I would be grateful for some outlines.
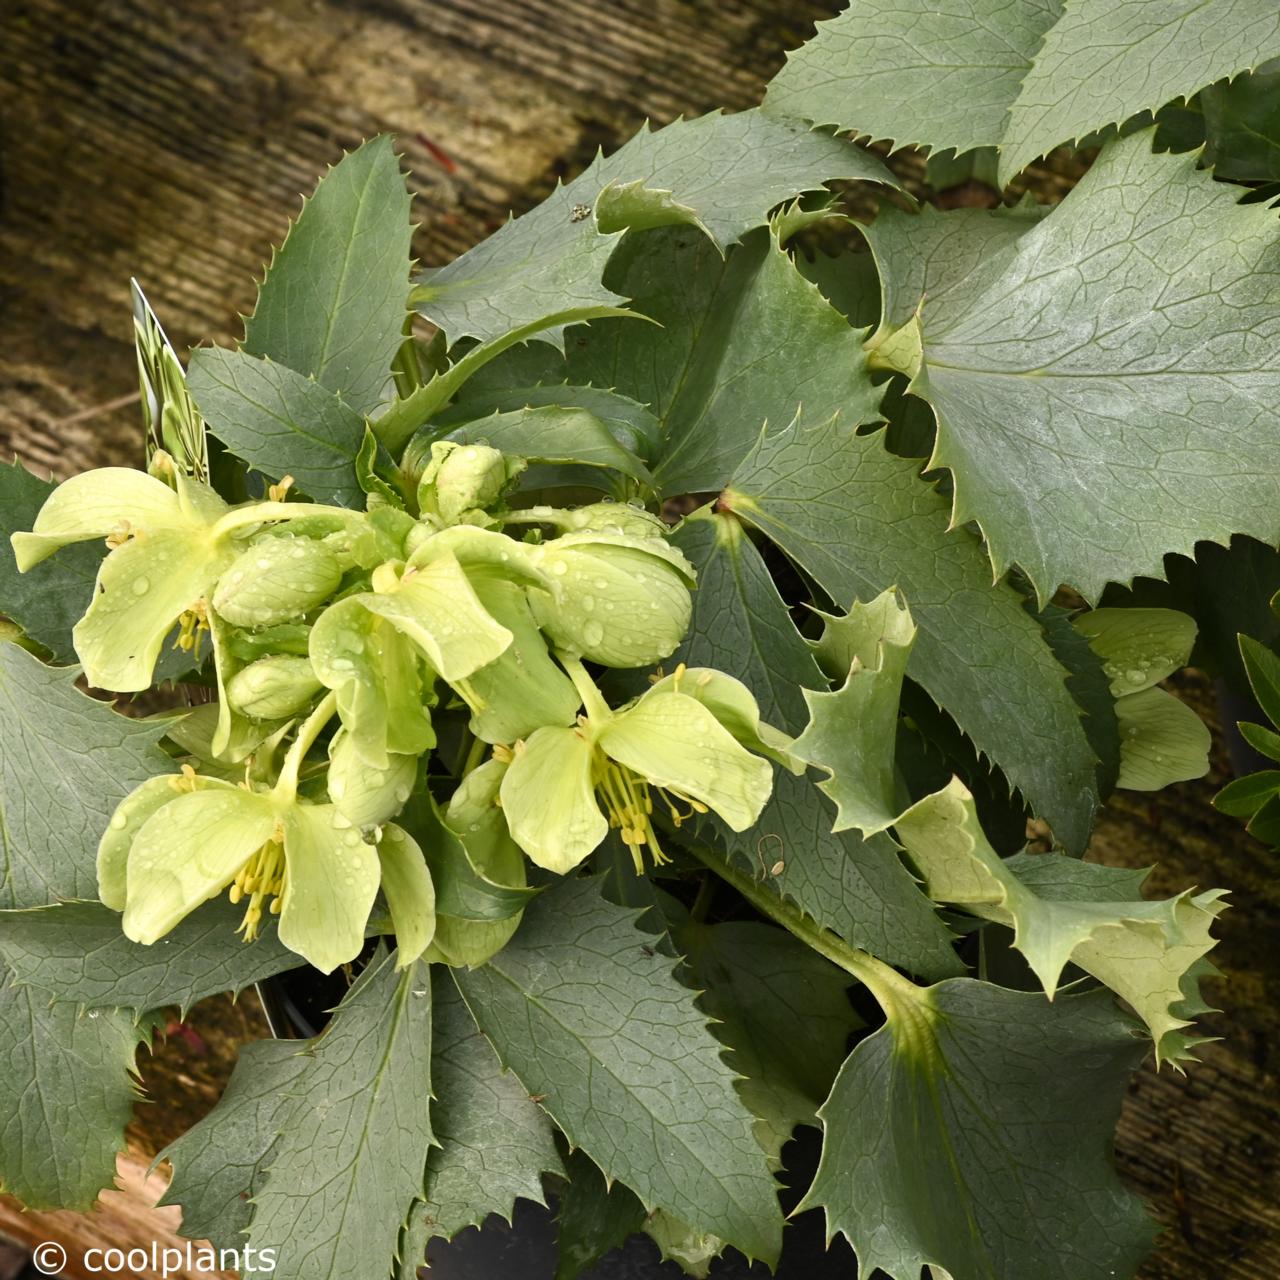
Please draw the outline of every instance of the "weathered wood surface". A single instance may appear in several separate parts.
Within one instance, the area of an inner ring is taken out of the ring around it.
[[[760,0],[258,0],[0,0],[0,449],[63,476],[88,465],[133,460],[139,449],[136,405],[117,403],[135,388],[126,280],[138,275],[177,345],[234,339],[253,297],[253,275],[317,173],[360,139],[385,129],[397,134],[417,197],[417,253],[427,263],[444,261],[585,164],[596,148],[621,142],[641,121],[746,106],[825,4]],[[1225,1038],[1188,1077],[1144,1070],[1131,1092],[1119,1139],[1120,1166],[1170,1230],[1143,1273],[1146,1280],[1274,1280],[1279,1226],[1276,979],[1280,978],[1280,906],[1275,859],[1207,808],[1221,770],[1211,780],[1113,804],[1094,846],[1107,861],[1162,865],[1155,887],[1220,884],[1234,891],[1237,907],[1224,919],[1216,1030]],[[210,1105],[240,1037],[263,1033],[245,1004],[232,1016],[219,1006],[205,1014],[206,1055],[176,1037],[146,1069],[156,1105],[143,1109],[130,1137],[137,1150],[151,1152]],[[1190,693],[1202,711],[1213,712],[1203,688],[1192,681]]]

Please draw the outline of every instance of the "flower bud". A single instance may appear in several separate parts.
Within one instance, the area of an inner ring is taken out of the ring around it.
[[[302,537],[271,536],[252,544],[222,574],[212,600],[215,611],[232,624],[243,627],[264,627],[295,620],[323,602],[337,587],[343,574],[334,552],[322,543]]]
[[[695,573],[682,554],[661,538],[629,536],[625,534],[583,531],[568,534],[528,550],[551,584],[551,593],[531,589],[528,595],[539,626],[557,647],[606,666],[626,668],[653,664],[670,655],[680,645],[691,620],[692,603],[689,587]]]
[[[487,445],[460,444],[452,441],[435,441],[431,447],[431,460],[423,474],[418,490],[419,506],[422,511],[437,515],[445,525],[461,522],[469,511],[484,510],[497,502],[509,483],[524,466],[523,460],[506,458],[501,452]]]
[[[560,513],[564,528],[571,531],[594,531],[628,535],[640,538],[665,537],[668,530],[661,518],[640,507],[621,502],[603,501]]]
[[[226,686],[226,697],[233,709],[250,719],[261,721],[286,719],[302,711],[323,687],[316,677],[308,658],[288,655],[271,655],[254,661],[231,677]]]

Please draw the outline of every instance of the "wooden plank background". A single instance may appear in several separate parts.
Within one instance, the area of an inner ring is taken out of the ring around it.
[[[61,476],[90,465],[136,460],[139,440],[127,281],[138,275],[177,346],[234,339],[253,298],[253,277],[317,174],[350,146],[379,130],[396,133],[416,193],[417,253],[426,264],[447,260],[585,165],[597,147],[623,141],[641,122],[750,105],[783,57],[829,9],[814,0],[275,0],[0,0],[0,449]],[[1224,775],[1220,761],[1211,780],[1112,804],[1094,845],[1098,855],[1125,865],[1163,864],[1154,886],[1162,892],[1217,883],[1234,891],[1236,906],[1224,919],[1214,1031],[1224,1037],[1188,1077],[1145,1069],[1131,1090],[1117,1147],[1122,1170],[1168,1228],[1143,1280],[1274,1280],[1280,1220],[1280,1110],[1276,1089],[1280,914],[1275,859],[1207,808]],[[212,1103],[240,1037],[263,1033],[251,1010],[212,1001],[198,1014],[206,1043],[176,1035],[143,1065],[156,1105],[142,1109],[130,1145],[147,1154]],[[1191,676],[1184,692],[1207,717],[1215,713],[1206,683]]]

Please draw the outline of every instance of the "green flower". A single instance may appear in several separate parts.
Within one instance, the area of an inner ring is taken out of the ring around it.
[[[690,587],[697,575],[685,557],[662,537],[639,537],[629,533],[582,530],[527,548],[532,563],[542,571],[550,586],[544,591],[530,591],[530,600],[540,627],[560,649],[606,666],[628,668],[653,664],[673,654],[688,630],[692,609]]]
[[[201,904],[229,887],[232,902],[247,901],[242,927],[246,940],[255,937],[265,911],[278,915],[280,941],[326,973],[355,958],[363,945],[367,921],[381,882],[400,940],[399,963],[408,965],[429,945],[434,929],[434,893],[423,856],[407,835],[391,827],[363,832],[333,804],[311,804],[296,795],[300,760],[334,707],[331,694],[300,731],[274,788],[261,790],[184,770],[182,774],[150,779],[121,803],[99,845],[99,893],[105,904],[123,910],[122,930],[134,941],[151,945]]]
[[[323,542],[304,537],[270,536],[255,539],[221,574],[211,602],[215,610],[231,624],[241,627],[272,626],[297,620],[331,596],[342,579],[342,569],[336,554]]]
[[[488,446],[441,440],[431,443],[431,457],[416,490],[421,512],[435,517],[446,526],[466,521],[475,513],[482,513],[497,503],[511,482],[526,465],[522,459],[505,457],[500,451]]]
[[[154,476],[127,468],[103,468],[78,475],[59,486],[43,505],[31,533],[14,533],[11,538],[19,570],[26,571],[64,545],[105,536],[111,549],[99,569],[93,601],[73,632],[73,641],[90,685],[119,692],[137,692],[149,687],[160,648],[175,623],[184,618],[183,639],[189,648],[196,625],[204,623],[206,601],[223,571],[234,562],[247,534],[265,522],[293,519],[331,510],[300,503],[267,502],[231,509],[213,490],[172,470],[176,490]]]
[[[308,658],[285,654],[273,654],[255,660],[232,675],[226,684],[226,697],[233,710],[253,721],[275,721],[287,719],[305,710],[324,686],[316,676]]]
[[[536,864],[564,874],[599,846],[610,826],[617,827],[641,871],[643,848],[648,848],[655,863],[666,861],[653,824],[653,792],[657,790],[676,826],[693,814],[714,810],[733,830],[741,831],[755,823],[772,790],[772,766],[746,749],[711,707],[686,689],[690,674],[682,669],[661,687],[654,687],[619,712],[608,709],[579,664],[567,658],[566,665],[582,694],[587,713],[575,727],[542,727],[516,746],[500,788],[501,804],[512,836]],[[718,678],[736,688],[735,697],[755,705],[748,691],[728,676]]]
[[[327,777],[329,795],[341,815],[358,828],[368,831],[390,820],[401,810],[412,792],[417,773],[418,756],[410,754],[389,753],[386,768],[374,768],[361,758],[353,737],[346,729],[340,729],[330,742],[330,761]]]

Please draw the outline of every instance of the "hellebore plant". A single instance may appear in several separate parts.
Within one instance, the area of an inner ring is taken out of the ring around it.
[[[1121,1098],[1140,1062],[1192,1070],[1220,892],[1143,899],[1140,874],[1080,858],[1114,788],[1153,790],[1205,773],[1208,732],[1163,683],[1191,659],[1196,620],[1125,589],[1200,545],[1280,537],[1277,215],[1224,178],[1256,179],[1256,55],[1280,56],[1280,22],[1254,24],[1266,48],[1236,49],[1232,22],[1197,17],[1159,53],[1102,4],[1014,4],[957,35],[931,5],[854,3],[789,60],[758,109],[646,130],[455,262],[411,275],[409,197],[389,140],[367,142],[326,174],[273,259],[238,349],[199,348],[184,368],[136,286],[135,321],[147,441],[145,470],[108,467],[50,485],[16,465],[0,469],[0,503],[14,556],[0,564],[0,789],[5,835],[0,893],[0,1178],[30,1206],[87,1206],[108,1182],[136,1088],[129,1071],[159,1012],[299,969],[339,974],[345,994],[315,1040],[247,1045],[218,1107],[164,1153],[190,1236],[274,1251],[289,1280],[409,1278],[433,1239],[554,1194],[566,1279],[639,1230],[696,1276],[728,1248],[772,1266],[781,1246],[780,1174],[872,1270],[899,1280],[1097,1280],[1134,1274],[1156,1231],[1107,1157]],[[922,211],[856,133],[933,150],[930,167],[1011,176],[1038,153],[1111,127],[1100,155],[1060,205]],[[1126,71],[1085,94],[1091,24]],[[1278,805],[1270,777],[1223,796],[1258,823]],[[788,1139],[805,1125],[822,1129],[816,1175],[796,1175]],[[837,180],[881,201],[874,220],[853,224],[827,186]],[[1175,117],[1158,109],[1212,85]]]

